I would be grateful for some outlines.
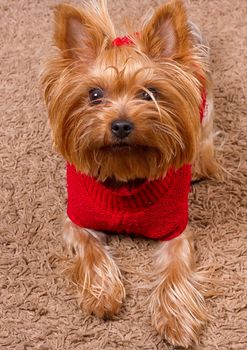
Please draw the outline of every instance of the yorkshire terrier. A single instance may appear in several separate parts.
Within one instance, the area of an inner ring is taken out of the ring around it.
[[[47,63],[44,69],[42,81],[55,147],[67,161],[68,214],[64,227],[64,237],[68,247],[75,256],[71,276],[80,288],[80,305],[85,312],[101,317],[110,317],[118,313],[125,297],[125,290],[121,278],[121,273],[107,247],[106,232],[140,235],[160,242],[154,258],[154,276],[155,284],[150,299],[150,310],[152,323],[158,332],[173,345],[187,347],[197,342],[201,327],[207,318],[204,296],[203,274],[195,268],[192,235],[188,226],[188,196],[192,179],[217,176],[218,168],[214,155],[213,134],[213,105],[211,81],[209,67],[209,49],[197,26],[188,20],[185,6],[181,0],[173,0],[161,6],[151,15],[145,18],[137,31],[130,27],[125,37],[117,37],[107,9],[106,0],[99,3],[84,4],[82,9],[65,4],[59,5],[55,12],[55,44],[58,49],[57,55]]]

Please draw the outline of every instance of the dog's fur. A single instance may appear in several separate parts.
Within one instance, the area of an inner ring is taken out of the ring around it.
[[[213,133],[213,104],[210,74],[208,67],[208,49],[197,27],[187,19],[186,11],[182,1],[172,0],[157,9],[151,17],[144,20],[138,35],[132,30],[129,34],[134,45],[116,47],[111,44],[117,35],[108,13],[105,1],[98,4],[85,5],[80,9],[67,5],[57,6],[55,14],[55,43],[58,49],[58,54],[46,64],[42,80],[55,146],[67,161],[75,165],[76,169],[103,182],[112,179],[116,187],[122,183],[141,178],[153,180],[164,176],[170,167],[179,168],[187,163],[193,163],[193,179],[218,175],[218,167],[214,158]],[[194,267],[193,242],[191,233],[188,227],[183,234],[173,240],[160,243],[154,260],[155,286],[151,295],[150,306],[152,321],[158,332],[172,344],[187,347],[198,340],[200,330],[207,317],[203,293],[203,275]],[[67,245],[75,255],[71,277],[81,288],[80,304],[84,310],[100,317],[110,317],[118,312],[125,297],[125,290],[121,280],[121,273],[108,251],[104,234],[78,227],[67,218],[64,228],[64,237]],[[135,126],[134,132],[128,137],[127,146],[121,147],[113,137],[109,125],[117,118],[128,118]],[[202,84],[207,89],[207,110],[201,124],[198,111],[201,101]],[[105,94],[96,105],[89,100],[89,91],[95,87],[100,87]],[[148,101],[142,98],[143,91],[150,95]]]

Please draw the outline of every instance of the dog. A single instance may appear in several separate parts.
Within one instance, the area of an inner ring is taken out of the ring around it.
[[[191,181],[219,175],[219,168],[215,159],[213,123],[213,101],[208,46],[199,29],[187,18],[187,11],[182,0],[171,0],[146,17],[137,32],[130,26],[125,36],[117,37],[114,26],[109,16],[106,2],[86,4],[81,9],[64,3],[56,7],[54,37],[57,53],[44,67],[42,82],[55,147],[67,162],[68,210],[63,232],[68,249],[74,254],[73,266],[70,271],[71,278],[80,288],[80,305],[84,311],[102,318],[111,317],[118,313],[125,297],[125,290],[121,278],[121,273],[107,247],[107,232],[141,235],[158,241],[158,246],[154,259],[154,285],[150,298],[150,311],[152,323],[160,335],[173,345],[187,347],[197,342],[202,326],[208,318],[204,297],[205,285],[204,275],[195,266],[195,261],[192,232],[188,226],[188,197]]]

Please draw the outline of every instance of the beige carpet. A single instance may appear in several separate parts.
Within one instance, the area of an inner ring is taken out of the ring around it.
[[[45,108],[41,100],[38,85],[38,76],[42,61],[51,51],[52,8],[58,1],[46,0],[0,0],[0,7],[0,77],[0,108],[1,112],[0,127],[1,201],[0,236],[1,251],[0,260],[1,283],[0,312],[0,349],[18,350],[89,349],[101,350],[126,349],[172,349],[153,330],[146,310],[145,301],[149,293],[145,286],[143,272],[151,270],[151,256],[155,244],[150,241],[112,238],[111,243],[120,259],[124,270],[130,270],[124,273],[128,297],[120,315],[110,322],[84,316],[78,308],[76,299],[68,283],[61,275],[55,254],[63,251],[60,229],[66,206],[65,173],[65,163],[52,149]],[[199,261],[216,266],[216,274],[222,294],[207,302],[214,319],[204,330],[198,349],[216,350],[247,349],[246,270],[247,265],[246,250],[246,197],[247,151],[246,147],[247,119],[246,110],[247,66],[247,2],[243,0],[192,0],[190,4],[191,16],[203,28],[212,48],[212,68],[215,86],[216,126],[218,130],[219,158],[228,172],[228,179],[222,184],[207,180],[194,186],[190,199],[191,204],[190,217],[191,224],[196,234]],[[111,12],[119,24],[124,14],[131,13],[138,19],[147,9],[162,2],[151,0],[123,0],[119,1],[109,0]]]

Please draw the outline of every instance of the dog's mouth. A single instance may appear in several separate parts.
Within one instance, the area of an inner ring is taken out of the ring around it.
[[[147,179],[152,179],[157,178],[157,174],[161,173],[160,162],[161,164],[162,157],[158,148],[146,145],[128,142],[115,142],[100,146],[94,153],[94,158],[97,163],[97,174],[96,176],[99,180],[104,182],[108,178],[112,178],[106,181],[105,186],[113,189],[118,188],[123,188],[131,190],[136,188]],[[117,180],[113,182],[112,177]]]
[[[103,145],[100,149],[103,151],[114,152],[129,151],[127,152],[140,151],[146,151],[149,147],[147,146],[135,144],[130,144],[126,142],[122,142],[120,143],[116,143],[104,146]]]

